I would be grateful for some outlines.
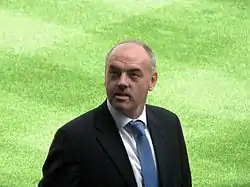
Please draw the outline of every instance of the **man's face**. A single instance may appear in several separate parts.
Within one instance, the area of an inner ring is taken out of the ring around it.
[[[152,68],[150,62],[150,57],[146,52],[140,45],[133,43],[127,43],[119,45],[115,48],[107,58],[106,64],[105,81],[105,85],[108,98],[112,106],[116,109],[120,111],[125,115],[132,118],[136,118],[140,115],[142,111],[147,98],[148,91],[150,91],[154,88],[157,78],[157,73],[152,73]]]

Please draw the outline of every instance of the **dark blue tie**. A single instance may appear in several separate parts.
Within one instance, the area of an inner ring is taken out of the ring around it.
[[[148,140],[146,136],[145,129],[144,131],[145,126],[143,122],[138,120],[136,121],[134,121],[130,122],[130,128],[135,138],[138,152],[141,166],[143,181],[143,186],[146,187],[158,187],[158,180],[157,173],[154,162],[151,148]]]

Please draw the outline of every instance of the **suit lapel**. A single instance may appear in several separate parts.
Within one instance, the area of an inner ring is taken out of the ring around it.
[[[170,145],[171,141],[166,135],[166,134],[162,132],[166,132],[166,125],[164,125],[162,121],[159,120],[159,119],[149,107],[148,105],[147,108],[147,121],[149,129],[153,144],[157,162],[158,174],[160,182],[160,186],[164,187],[167,186],[168,179],[167,178],[169,170],[168,166],[170,166],[169,160],[170,152],[167,145]]]
[[[128,185],[132,187],[136,187],[137,186],[131,165],[125,148],[123,144],[122,140],[117,129],[114,121],[107,107],[106,102],[105,102],[98,108],[100,109],[98,112],[95,125],[96,125],[97,136],[97,140],[105,150],[108,155],[113,162],[116,166],[118,171],[124,178],[128,184]]]

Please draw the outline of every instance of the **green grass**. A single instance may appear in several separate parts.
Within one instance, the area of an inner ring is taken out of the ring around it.
[[[48,151],[49,146],[56,130],[64,123],[98,105],[105,99],[105,90],[103,84],[104,72],[104,59],[107,52],[114,43],[121,40],[136,38],[146,41],[156,53],[158,62],[159,79],[156,89],[149,95],[148,103],[163,106],[177,113],[181,119],[187,144],[193,177],[194,186],[201,187],[250,187],[250,72],[250,0],[168,0],[122,1],[108,0],[69,1],[53,0],[0,0],[0,164],[0,187],[29,187],[36,186],[38,181],[41,177],[41,168]]]

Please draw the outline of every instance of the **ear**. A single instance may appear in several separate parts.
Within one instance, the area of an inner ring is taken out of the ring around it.
[[[154,72],[151,78],[149,85],[149,91],[153,91],[154,88],[156,84],[158,77],[158,76],[157,72]]]

